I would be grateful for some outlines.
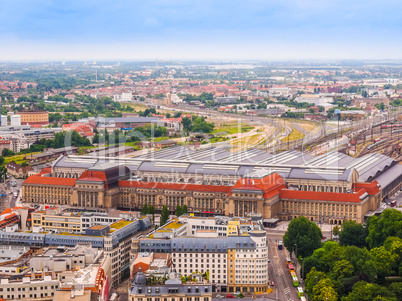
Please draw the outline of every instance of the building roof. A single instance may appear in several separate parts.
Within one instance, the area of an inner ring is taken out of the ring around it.
[[[380,188],[380,184],[376,181],[378,180],[374,180],[373,182],[361,183],[354,183],[353,186],[354,189],[362,188],[366,190],[366,192],[370,195],[377,195],[380,191],[379,186]]]
[[[40,174],[37,175],[33,175],[27,178],[23,183],[24,184],[28,184],[49,185],[70,186],[74,186],[77,180],[78,179],[72,178],[61,178],[45,176]]]
[[[98,164],[88,169],[82,173],[78,180],[79,181],[105,181],[105,188],[108,189],[118,185],[118,180],[128,178],[130,171],[128,167],[115,163],[107,163],[103,164]],[[99,180],[95,180],[96,177]]]
[[[123,122],[132,123],[142,123],[155,122],[159,120],[157,117],[116,117],[112,118],[104,118],[106,124],[107,123],[114,123],[112,122],[119,123],[125,123]],[[101,119],[98,120],[101,121]]]
[[[397,164],[388,169],[387,172],[384,173],[378,176],[376,179],[383,189],[385,188],[394,181],[401,177],[402,177],[402,165]]]
[[[350,193],[319,192],[309,191],[304,191],[285,189],[280,190],[280,198],[283,199],[311,200],[320,201],[346,202],[360,203],[364,199],[368,196],[368,195],[365,189],[360,189],[354,190]]]
[[[243,192],[248,191],[252,191],[254,192],[259,191],[263,194],[265,199],[268,199],[276,195],[279,195],[279,190],[286,188],[286,184],[280,175],[276,173],[273,173],[269,175],[262,178],[243,178],[238,180],[233,187],[230,194],[234,192],[242,191]]]
[[[119,187],[126,187],[149,188],[158,189],[177,190],[181,190],[179,191],[185,190],[205,192],[216,192],[229,193],[232,187],[228,186],[208,185],[203,185],[183,183],[171,183],[151,182],[147,182],[127,180],[119,180]]]

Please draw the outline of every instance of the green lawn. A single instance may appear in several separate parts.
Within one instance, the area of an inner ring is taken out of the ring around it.
[[[228,132],[229,136],[230,135],[238,133],[242,133],[250,131],[254,129],[254,127],[249,125],[245,123],[240,124],[240,125],[236,123],[232,123],[230,124],[223,124],[219,126],[216,126],[212,133],[213,134],[219,133],[222,132]]]
[[[293,128],[292,127],[292,131],[288,139],[288,136],[285,137],[280,140],[283,142],[287,142],[289,138],[289,141],[292,141],[302,139],[305,135],[301,132]]]
[[[36,154],[40,153],[42,152],[33,152],[33,153],[17,155],[8,157],[5,157],[5,159],[4,164],[8,164],[9,162],[14,161],[18,164],[20,164],[29,160],[24,160],[25,157]]]

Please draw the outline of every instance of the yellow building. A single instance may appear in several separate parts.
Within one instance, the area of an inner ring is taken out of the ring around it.
[[[24,125],[30,125],[34,127],[38,127],[45,126],[49,125],[49,113],[37,107],[33,104],[28,108],[23,109],[15,114],[21,116],[21,124]]]

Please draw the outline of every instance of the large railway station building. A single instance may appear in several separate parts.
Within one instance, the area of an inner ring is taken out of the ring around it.
[[[135,210],[141,209],[144,204],[152,205],[159,211],[165,204],[173,213],[177,205],[187,205],[189,211],[201,215],[223,215],[243,217],[252,212],[260,213],[266,219],[290,220],[299,216],[304,216],[313,221],[340,224],[346,220],[355,220],[360,223],[367,217],[378,212],[381,202],[401,188],[402,178],[402,167],[389,157],[379,154],[370,154],[360,158],[354,158],[342,153],[332,152],[316,157],[296,151],[289,151],[276,154],[271,154],[258,149],[252,149],[236,153],[231,153],[225,149],[212,147],[195,151],[182,147],[173,147],[130,158],[123,158],[80,156],[73,155],[61,156],[39,174],[31,176],[24,181],[22,188],[22,201],[29,203],[67,205],[84,208],[123,208]]]

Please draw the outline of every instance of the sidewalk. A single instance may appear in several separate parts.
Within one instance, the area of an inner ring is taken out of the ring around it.
[[[278,224],[278,226],[273,228],[267,228],[265,229],[274,230],[283,231],[287,231],[288,226],[290,222],[291,221],[280,221]],[[333,228],[336,225],[332,225],[327,223],[320,223],[322,224],[316,223],[319,228],[320,226],[321,231],[324,232],[331,232]]]

